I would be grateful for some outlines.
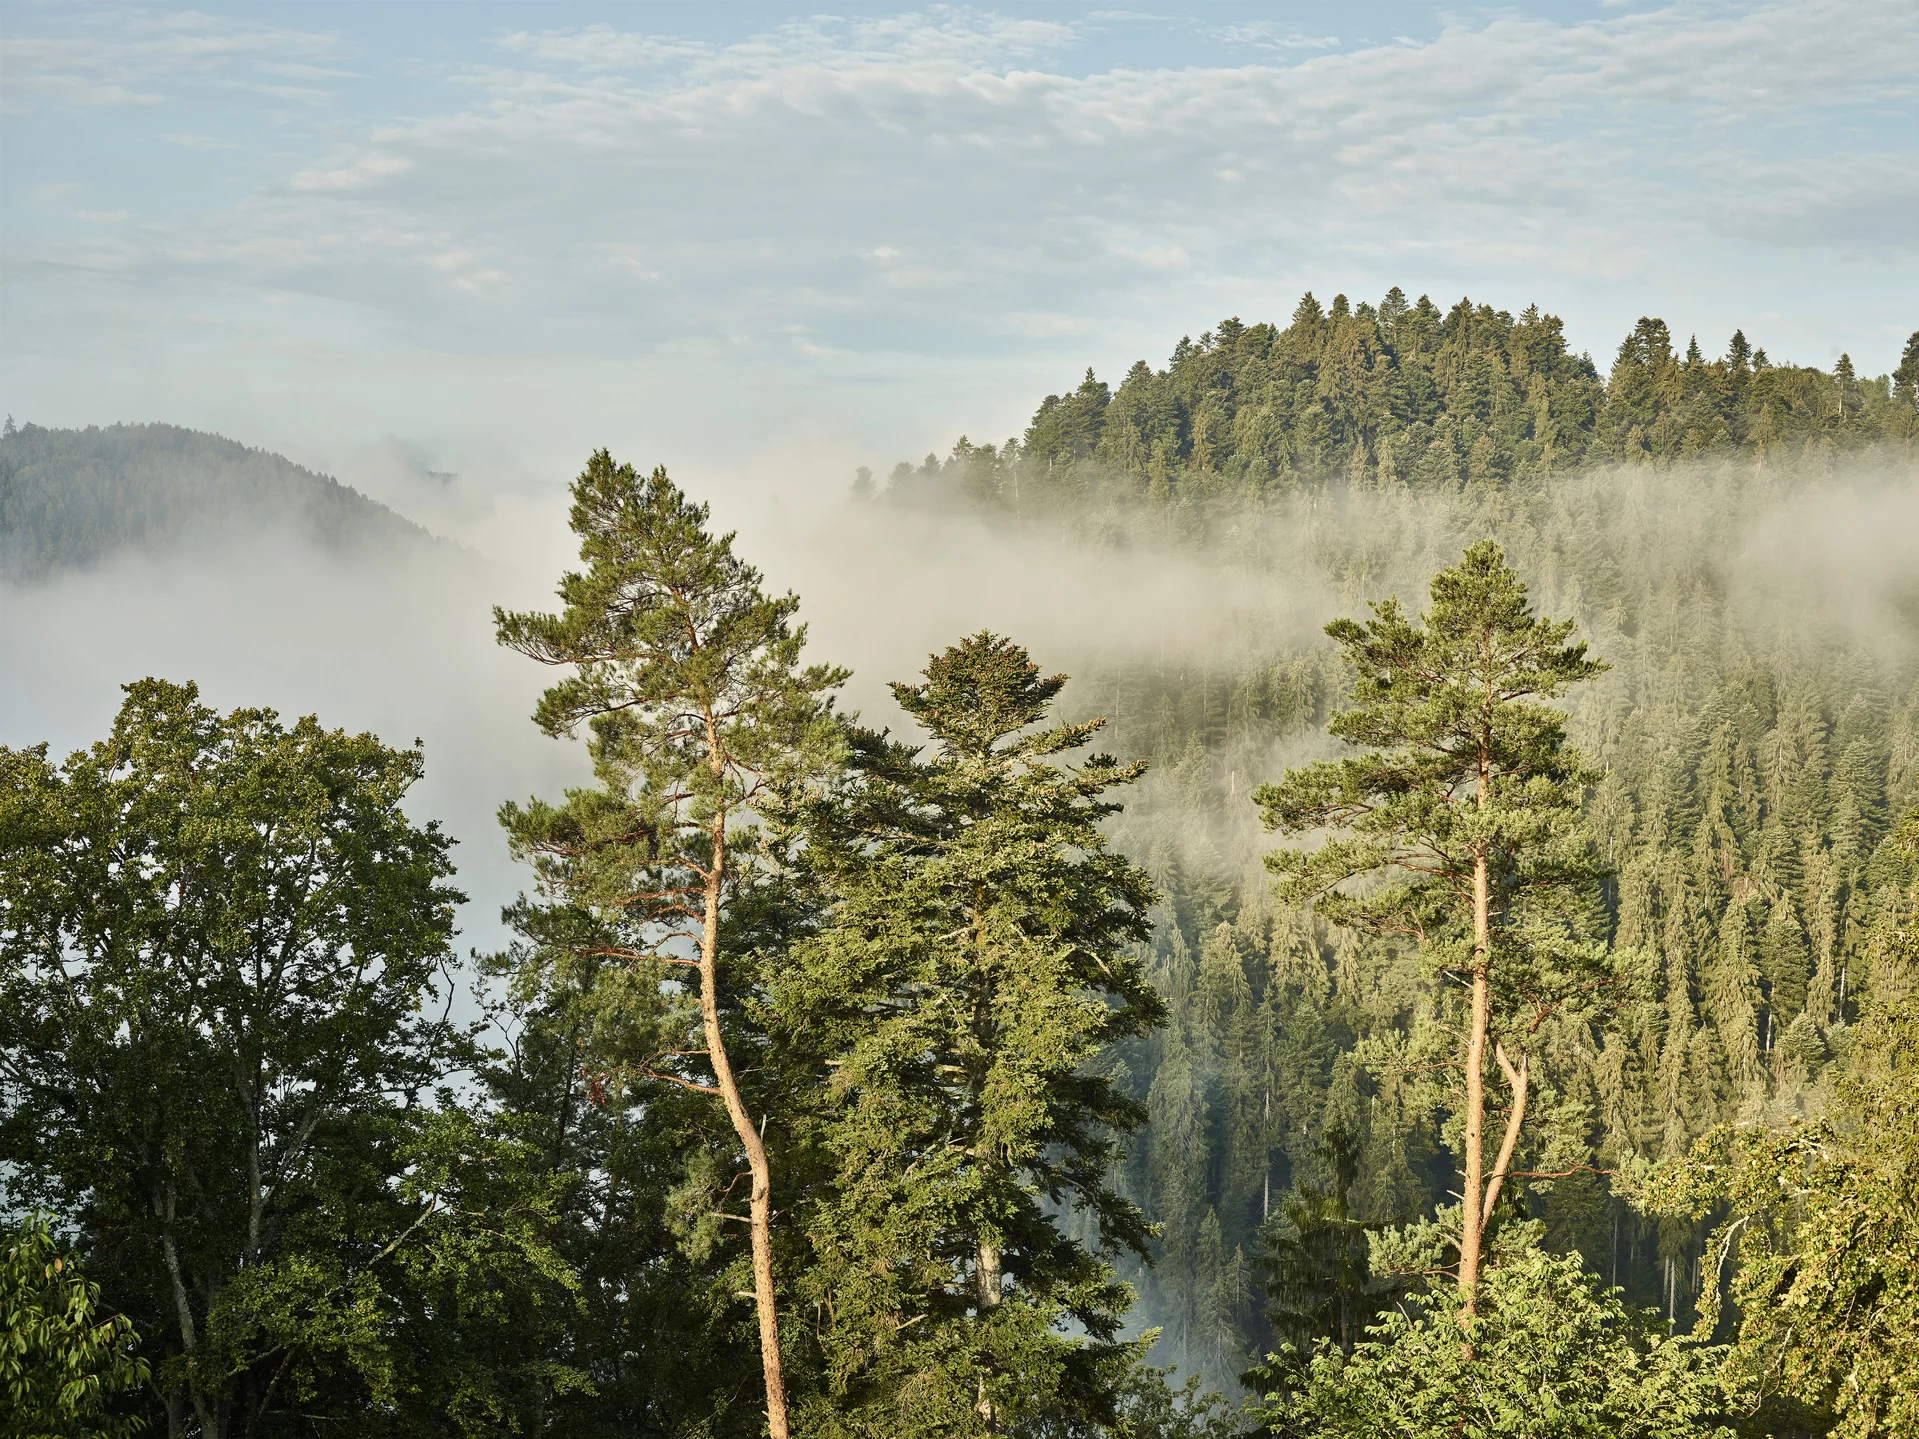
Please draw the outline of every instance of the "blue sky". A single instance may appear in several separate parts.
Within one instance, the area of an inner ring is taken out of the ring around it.
[[[1201,4],[1132,10],[1070,5],[793,8],[710,2],[623,5],[333,3],[175,8],[9,3],[0,8],[0,402],[18,417],[55,425],[155,418],[215,429],[353,477],[378,467],[453,470],[486,487],[551,493],[595,444],[727,483],[843,485],[850,467],[1015,432],[1038,397],[1094,365],[1108,379],[1227,315],[1283,319],[1303,290],[1376,298],[1388,286],[1555,311],[1603,367],[1633,318],[1650,311],[1716,352],[1737,325],[1778,358],[1888,370],[1919,316],[1919,13],[1910,0],[1472,7]]]

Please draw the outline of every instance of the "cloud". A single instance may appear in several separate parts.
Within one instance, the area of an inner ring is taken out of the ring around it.
[[[257,75],[323,81],[345,78],[350,72],[317,63],[340,55],[345,47],[337,36],[188,11],[169,15],[94,7],[74,8],[62,33],[16,35],[0,41],[0,64],[8,76],[6,109],[17,114],[42,104],[78,108],[108,108],[161,105],[169,85],[205,83],[244,86],[284,97],[321,100],[329,93],[324,84],[274,85],[252,78]]]
[[[1018,409],[1094,364],[1106,376],[1227,314],[1282,317],[1306,287],[1376,298],[1390,284],[1566,313],[1575,345],[1607,352],[1638,313],[1665,313],[1678,329],[1727,334],[1784,289],[1800,297],[1787,321],[1756,338],[1777,353],[1815,354],[1832,336],[1860,357],[1919,248],[1912,175],[1919,174],[1919,9],[1893,0],[1798,0],[1772,4],[1682,3],[1571,20],[1503,11],[1445,17],[1424,38],[1322,45],[1310,31],[1244,29],[1226,63],[1163,63],[1152,37],[1177,34],[1207,57],[1221,54],[1211,20],[1044,20],[959,7],[780,23],[728,39],[608,25],[510,30],[419,73],[404,103],[249,147],[240,193],[159,208],[90,189],[88,203],[142,216],[138,247],[83,253],[63,234],[12,236],[14,276],[69,274],[84,253],[97,295],[118,275],[128,315],[180,295],[204,313],[259,295],[297,296],[398,369],[512,356],[518,374],[547,366],[549,385],[466,401],[439,386],[443,437],[605,390],[675,448],[723,429],[755,445],[775,415],[826,405],[942,445],[960,430],[1004,432]],[[186,76],[324,85],[327,75],[268,75],[267,65],[345,71],[358,43],[200,18],[134,34],[138,64],[98,35],[46,72],[157,96]],[[355,438],[423,424],[398,392]],[[332,387],[330,374],[287,371],[286,391]],[[998,386],[987,412],[961,412],[955,396],[982,392]],[[675,398],[697,389],[710,397],[698,414]],[[709,416],[746,398],[747,418]]]
[[[363,189],[395,176],[404,174],[413,169],[416,162],[402,155],[377,151],[360,153],[334,167],[305,170],[294,174],[287,182],[290,189],[297,191],[342,191]]]
[[[603,23],[576,29],[538,32],[513,32],[498,38],[497,47],[510,53],[524,55],[541,64],[564,66],[585,70],[615,70],[650,67],[710,56],[713,48],[703,44],[632,32],[621,32]]]
[[[1222,69],[1114,69],[1078,76],[1045,62],[1080,42],[1074,26],[949,9],[894,17],[793,22],[727,46],[596,27],[501,36],[501,63],[468,68],[458,79],[470,102],[394,123],[286,178],[281,194],[217,219],[226,242],[178,245],[170,258],[246,262],[262,282],[295,283],[354,301],[383,286],[368,272],[421,262],[394,234],[454,237],[423,263],[449,281],[412,297],[418,308],[489,283],[520,313],[578,317],[614,248],[645,247],[639,273],[662,281],[642,317],[654,341],[738,326],[746,314],[816,325],[834,346],[858,348],[902,318],[987,331],[986,314],[1049,310],[1062,292],[1095,309],[1119,304],[1156,269],[1218,279],[1325,260],[1365,244],[1465,267],[1490,239],[1534,270],[1552,270],[1592,226],[1608,227],[1608,250],[1723,235],[1728,217],[1757,212],[1779,223],[1741,228],[1748,243],[1913,252],[1919,240],[1905,223],[1911,148],[1862,155],[1805,154],[1784,186],[1774,142],[1808,112],[1911,107],[1919,93],[1919,11],[1871,0],[1816,0],[1736,11],[1682,7],[1571,24],[1519,16],[1451,22],[1432,40],[1323,53],[1318,41],[1286,44],[1289,59]],[[630,338],[630,317],[609,310],[610,332]]]

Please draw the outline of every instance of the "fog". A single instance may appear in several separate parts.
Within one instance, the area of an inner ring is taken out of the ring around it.
[[[873,723],[902,727],[885,682],[914,676],[930,652],[982,627],[1013,635],[1048,669],[1108,673],[1134,665],[1190,677],[1315,645],[1324,621],[1389,592],[1417,605],[1427,578],[1480,532],[1501,535],[1547,612],[1572,614],[1604,656],[1639,643],[1645,616],[1679,592],[1717,595],[1739,643],[1767,655],[1812,642],[1860,648],[1894,681],[1910,674],[1919,627],[1919,486],[1910,472],[1756,473],[1751,466],[1586,474],[1532,500],[1334,494],[1273,507],[1207,549],[1171,543],[1149,522],[1136,526],[1121,549],[1094,549],[1054,530],[996,528],[974,518],[852,502],[833,467],[792,459],[731,475],[678,475],[776,588],[799,592],[813,657],[853,667],[843,703]],[[569,553],[563,475],[482,484],[443,472],[399,442],[382,442],[342,469],[342,477],[458,542],[384,558],[340,559],[280,533],[162,556],[132,555],[35,585],[0,583],[0,742],[72,749],[104,734],[124,682],[145,675],[198,682],[207,701],[222,708],[258,704],[425,748],[426,776],[409,803],[417,817],[439,819],[458,840],[465,944],[488,949],[502,942],[497,910],[522,884],[492,816],[503,799],[553,791],[586,773],[581,746],[541,736],[527,717],[549,673],[492,643],[491,606],[543,606]],[[1324,741],[1298,734],[1226,759],[1235,795]],[[1248,806],[1202,845],[1237,872],[1254,833]],[[1074,715],[1101,712],[1103,695],[1080,685],[1064,701]],[[1628,603],[1600,602],[1603,580],[1632,570]]]
[[[586,773],[579,749],[541,736],[526,720],[546,674],[493,644],[490,605],[531,600],[509,571],[469,552],[422,545],[405,554],[406,564],[334,556],[286,535],[255,535],[247,542],[156,557],[128,555],[96,569],[29,586],[0,583],[0,743],[16,746],[46,740],[59,755],[103,737],[120,702],[119,685],[146,675],[198,683],[205,701],[221,709],[264,704],[287,717],[314,712],[329,727],[372,731],[391,744],[424,743],[426,774],[407,803],[415,819],[439,819],[458,840],[459,885],[471,896],[461,916],[467,944],[492,948],[501,940],[496,911],[520,884],[492,815],[504,798],[554,790]]]

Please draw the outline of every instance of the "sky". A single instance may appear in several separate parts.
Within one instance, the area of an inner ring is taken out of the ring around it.
[[[562,487],[592,447],[671,469],[697,492],[750,505],[783,490],[844,489],[853,469],[1019,432],[1038,399],[1093,368],[1110,380],[1228,316],[1284,320],[1303,291],[1376,299],[1387,287],[1556,312],[1603,369],[1634,318],[1652,312],[1715,353],[1738,325],[1777,359],[1886,372],[1919,318],[1919,7],[1906,0],[1507,6],[1197,4],[1124,10],[1078,5],[838,5],[829,13],[758,3],[344,3],[159,7],[6,1],[0,22],[0,406],[47,426],[158,419],[221,432],[404,499],[407,480],[460,475],[462,488],[415,486],[437,527],[496,554],[555,522]]]
[[[850,705],[895,723],[882,682],[911,675],[928,651],[983,623],[1020,635],[1051,663],[1116,632],[1164,656],[1166,618],[1217,612],[1263,633],[1316,631],[1336,602],[1308,573],[1237,579],[1210,562],[1104,571],[1081,556],[1021,551],[950,518],[860,515],[841,503],[855,469],[1020,433],[1039,398],[1094,370],[1110,381],[1228,317],[1285,320],[1303,292],[1377,299],[1387,288],[1553,311],[1602,367],[1642,313],[1718,352],[1736,326],[1778,359],[1887,372],[1919,319],[1919,6],[1908,0],[1511,6],[1192,4],[1134,11],[1071,5],[789,8],[761,3],[343,3],[162,7],[0,0],[0,411],[50,427],[157,420],[215,431],[338,476],[465,546],[463,557],[401,573],[262,540],[243,553],[137,556],[37,587],[0,585],[0,744],[50,739],[58,753],[104,732],[127,677],[196,678],[219,707],[260,703],[427,746],[420,806],[460,836],[467,942],[498,944],[497,905],[522,882],[491,819],[502,795],[552,792],[581,773],[579,752],[538,736],[524,718],[544,677],[493,644],[491,604],[539,605],[570,556],[565,487],[592,448],[673,472],[779,588],[798,588],[820,658],[853,665]],[[1908,526],[1848,511],[1839,561],[1819,569],[1816,524],[1791,523],[1821,604],[1848,592],[1833,576],[1910,570]],[[1897,550],[1885,566],[1860,566],[1875,532]]]

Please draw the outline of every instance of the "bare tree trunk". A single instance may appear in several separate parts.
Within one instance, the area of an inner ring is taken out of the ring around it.
[[[776,1302],[770,1233],[771,1207],[770,1168],[763,1139],[746,1109],[724,1045],[719,1019],[717,980],[718,923],[725,854],[724,816],[714,822],[712,857],[707,875],[700,959],[701,1005],[705,1037],[716,1084],[747,1158],[753,1182],[750,1209],[750,1231],[762,1365],[770,1439],[790,1439],[778,1338]]]
[[[1489,888],[1488,862],[1482,845],[1474,860],[1474,966],[1472,971],[1471,1014],[1465,1065],[1466,1100],[1459,1280],[1463,1317],[1474,1314],[1483,1225],[1481,1202],[1483,1182],[1484,1060],[1490,1021]]]

